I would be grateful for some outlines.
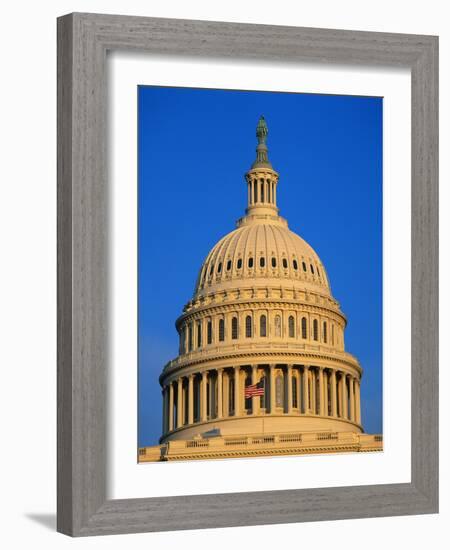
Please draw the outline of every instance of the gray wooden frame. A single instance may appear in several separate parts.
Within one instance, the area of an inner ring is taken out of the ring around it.
[[[438,37],[365,32],[75,13],[58,18],[58,483],[57,530],[75,536],[283,523],[381,516],[434,513],[438,511],[438,57]],[[120,500],[107,500],[106,409],[108,318],[107,268],[108,232],[108,190],[106,150],[106,54],[108,50],[126,50],[162,54],[348,64],[385,65],[411,68],[412,75],[412,318],[412,483]]]

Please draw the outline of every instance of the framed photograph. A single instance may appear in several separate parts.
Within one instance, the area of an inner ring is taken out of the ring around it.
[[[58,19],[58,531],[74,536],[309,521],[438,512],[438,442],[437,281],[438,37],[72,13]]]

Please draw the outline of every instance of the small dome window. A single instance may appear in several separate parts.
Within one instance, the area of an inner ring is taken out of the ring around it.
[[[294,270],[298,270],[298,264],[296,259],[293,259],[293,266]]]
[[[226,268],[228,272],[229,270],[230,272],[232,264],[231,260],[229,260],[228,259],[227,264]]]
[[[312,264],[310,264],[311,273],[314,274],[314,268]]]
[[[286,258],[283,258],[282,262],[283,266],[283,268],[287,269],[288,267],[288,263]]]
[[[237,261],[237,269],[241,269],[242,267],[242,260],[240,257]]]
[[[249,257],[248,262],[248,266],[249,268],[253,268],[253,257]]]
[[[276,263],[276,258],[274,257],[272,257],[271,262],[272,267],[275,268],[277,264]]]
[[[210,271],[209,275],[211,276],[213,272],[214,268],[214,264],[211,264]]]
[[[320,278],[320,273],[319,268],[317,265],[316,267],[317,274]]]
[[[302,262],[303,271],[306,272],[307,270],[306,263],[304,262]]]
[[[265,267],[265,259],[264,257],[260,257],[260,266],[261,268]]]
[[[221,273],[222,269],[222,263],[221,261],[218,265],[217,271],[219,272],[217,273]]]

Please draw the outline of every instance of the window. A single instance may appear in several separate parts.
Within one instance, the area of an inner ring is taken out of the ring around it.
[[[317,274],[320,278],[320,273],[319,268],[317,265],[316,267]]]
[[[248,266],[249,268],[253,268],[253,257],[249,257],[248,262]]]
[[[275,336],[277,337],[281,337],[281,317],[280,315],[276,315],[274,320],[275,332]]]
[[[307,270],[306,263],[304,262],[302,262],[303,271],[306,272]]]
[[[296,376],[292,376],[292,404],[293,408],[298,408],[298,383],[297,378]]]
[[[209,275],[211,276],[213,272],[214,268],[214,264],[211,264],[210,271]]]
[[[237,268],[238,270],[242,268],[242,260],[240,257],[237,262]]]
[[[276,406],[280,408],[284,406],[284,391],[283,376],[280,374],[278,374],[275,381],[276,404]]]
[[[233,317],[232,320],[232,328],[231,332],[232,336],[232,339],[237,339],[238,337],[238,321],[237,317]]]
[[[264,182],[262,179],[260,185],[261,198],[261,202],[264,202],[265,198],[264,200]]]
[[[324,343],[327,343],[327,324],[325,321],[323,324],[323,339]]]
[[[267,320],[265,315],[262,315],[260,318],[260,336],[262,337],[266,337],[267,335]]]
[[[274,269],[276,266],[276,259],[277,258],[273,257],[271,259],[271,264]]]
[[[313,339],[316,341],[318,341],[318,323],[317,319],[314,319],[313,324]]]
[[[231,260],[228,260],[227,263],[227,267],[226,265],[227,271],[229,271],[231,270],[232,263]]]
[[[207,325],[207,344],[211,344],[212,342],[212,321],[210,320],[208,320]]]
[[[260,267],[263,268],[265,267],[265,259],[264,257],[260,257]]]
[[[251,316],[246,316],[245,325],[245,333],[247,338],[253,337],[252,336],[252,320]]]
[[[197,347],[201,347],[202,343],[202,328],[201,323],[197,323]]]
[[[294,270],[298,270],[298,264],[296,259],[293,259],[293,266]]]
[[[222,263],[221,261],[218,265],[218,270],[217,268],[218,273],[221,273],[222,267]]]
[[[219,322],[219,341],[224,341],[225,337],[225,326],[224,319],[220,319]]]
[[[257,183],[255,179],[254,184],[253,190],[254,192],[254,198],[253,202],[256,203],[257,201]]]
[[[288,331],[290,339],[295,337],[295,321],[293,316],[289,316],[288,323]]]
[[[288,263],[286,258],[283,258],[282,263],[284,269],[287,269],[288,267]]]
[[[302,339],[306,339],[307,337],[307,320],[304,316],[301,321],[301,327]]]
[[[311,273],[314,274],[314,268],[312,264],[310,264]]]

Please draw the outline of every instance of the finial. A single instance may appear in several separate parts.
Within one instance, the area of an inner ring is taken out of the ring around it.
[[[266,121],[263,115],[261,115],[258,122],[256,129],[256,135],[258,142],[256,150],[256,159],[251,168],[262,167],[267,167],[272,168],[272,167],[268,159],[268,149],[266,144],[266,140],[268,133],[268,129]]]

